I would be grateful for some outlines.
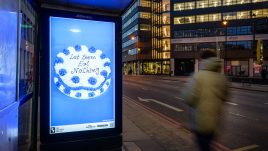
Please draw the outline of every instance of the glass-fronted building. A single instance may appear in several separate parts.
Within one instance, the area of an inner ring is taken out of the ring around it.
[[[216,51],[218,55],[223,61],[223,73],[232,76],[260,76],[260,69],[256,59],[256,54],[257,40],[262,41],[262,65],[267,68],[268,46],[268,0],[199,0],[195,1],[183,0],[172,0],[172,11],[171,15],[172,27],[171,25],[172,35],[171,45],[172,51],[172,58],[174,59],[175,69],[175,75],[186,74],[189,72],[198,71],[198,61],[197,56],[200,51],[207,50],[211,50]],[[224,20],[227,24],[223,24]]]
[[[169,12],[170,8],[168,4],[164,10],[163,8],[161,0],[150,1],[152,0],[135,0],[132,4],[122,16],[122,29],[123,33],[122,38],[123,44],[122,46],[123,50],[122,54],[123,66],[124,74],[169,74],[170,70],[170,18],[169,13],[165,13],[169,15],[164,17],[162,16],[165,11]],[[165,18],[165,24],[161,21]]]
[[[188,75],[199,70],[198,54],[202,51],[207,50],[211,50],[216,52],[218,57],[222,59],[222,73],[232,76],[260,76],[260,65],[267,69],[268,61],[268,0],[171,0],[149,1],[138,0],[133,3],[123,16],[123,33],[125,33],[136,26],[136,31],[130,31],[127,35],[123,36],[123,42],[130,41],[127,48],[123,43],[123,63],[126,73],[149,74],[159,74]],[[148,15],[146,19],[148,29],[145,34],[142,29],[144,17],[137,14],[142,14],[146,11]],[[145,51],[142,45],[145,36],[149,46]],[[260,48],[260,56],[258,60],[256,56],[259,52],[256,50],[259,40],[261,43]],[[142,57],[145,52],[149,56],[146,58]],[[131,20],[135,14],[137,19]],[[129,21],[128,27],[124,26]],[[143,8],[146,1],[146,9]],[[161,8],[160,12],[155,8]]]

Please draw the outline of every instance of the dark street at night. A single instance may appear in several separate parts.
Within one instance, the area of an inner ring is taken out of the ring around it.
[[[227,101],[224,105],[224,110],[223,121],[218,135],[217,142],[222,147],[234,150],[245,150],[264,151],[268,149],[267,139],[268,137],[268,120],[267,116],[268,112],[268,91],[264,92],[240,89],[241,87],[250,88],[255,86],[249,86],[247,85],[242,87],[242,83],[234,84],[232,85],[238,85],[239,89],[234,86],[230,89],[231,93]],[[165,119],[177,121],[170,125],[177,126],[181,124],[185,129],[189,129],[190,115],[190,108],[185,103],[183,99],[181,98],[180,93],[189,78],[172,78],[167,77],[163,78],[156,76],[151,77],[147,76],[124,76],[123,85],[123,99],[125,104],[132,101],[136,102],[141,105],[136,107],[148,107],[152,112],[161,113]],[[263,86],[264,91],[268,87]],[[157,142],[160,144],[166,142]],[[192,141],[194,141],[194,137],[192,137]],[[142,118],[138,119],[135,120],[142,120]],[[179,140],[172,140],[175,142]],[[154,125],[150,126],[154,128]]]

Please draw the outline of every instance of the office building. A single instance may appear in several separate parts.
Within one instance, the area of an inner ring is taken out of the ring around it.
[[[123,69],[125,74],[169,74],[170,68],[170,48],[169,41],[167,44],[164,40],[170,41],[170,34],[166,32],[166,37],[163,37],[163,31],[170,29],[169,22],[170,22],[166,16],[165,21],[168,28],[163,30],[164,26],[162,18],[163,8],[161,0],[152,1],[140,0],[135,0],[132,4],[124,14],[122,17],[122,41],[123,39],[122,51]],[[166,10],[169,11],[169,9]]]
[[[172,73],[172,75],[189,75],[193,72],[197,72],[199,67],[198,54],[205,50],[211,50],[216,52],[218,57],[222,59],[222,73],[231,76],[237,76],[256,77],[260,76],[260,71],[261,67],[267,69],[268,61],[268,0],[200,0],[196,1],[184,0],[172,0],[150,1],[144,1],[140,0],[134,2],[124,14],[123,17],[123,42],[131,41],[127,47],[123,43],[123,64],[125,68],[125,73],[130,67],[139,71],[137,74],[167,74]],[[148,27],[147,34],[142,31],[140,27],[144,23],[142,16],[137,16],[137,18],[132,20],[128,27],[124,26],[134,14],[142,14],[146,9],[149,17],[146,18]],[[149,39],[147,42],[150,47],[145,50],[142,46],[143,37]],[[154,5],[160,6],[161,12],[154,11]],[[160,47],[153,47],[156,40],[160,40]],[[134,33],[128,29],[135,26],[138,26]],[[148,2],[148,7],[144,8],[143,3]],[[157,16],[161,21],[160,25],[156,20]],[[139,51],[130,51],[135,47]],[[142,57],[146,51],[147,58]],[[156,31],[162,34],[157,36]],[[260,49],[256,52],[258,44]],[[139,63],[139,69],[135,67]],[[146,72],[148,68],[152,72]],[[131,37],[138,37],[132,40]],[[160,29],[155,31],[153,28]],[[134,69],[132,73],[136,73]]]

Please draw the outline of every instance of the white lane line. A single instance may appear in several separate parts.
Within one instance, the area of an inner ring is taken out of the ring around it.
[[[227,104],[237,106],[238,104],[230,102],[224,102]]]
[[[237,113],[229,112],[232,116],[233,115],[245,118],[247,117],[243,115]]]
[[[264,103],[264,104],[268,105],[268,102]]]
[[[251,145],[243,147],[236,149],[232,150],[235,151],[245,151],[253,149],[259,147],[259,145],[254,144],[252,145]]]
[[[144,102],[153,102],[168,108],[178,112],[182,112],[183,110],[172,106],[162,102],[158,101],[154,99],[144,99],[140,97],[138,97],[138,100]]]
[[[244,93],[250,95],[258,96],[261,97],[265,97],[267,95],[259,94],[255,94],[253,91],[252,93],[241,91],[235,91],[237,90],[231,92],[240,93]]]
[[[180,100],[184,100],[184,99],[179,97],[175,97],[175,98]]]
[[[142,87],[142,91],[143,90],[147,91],[149,89],[147,88]]]

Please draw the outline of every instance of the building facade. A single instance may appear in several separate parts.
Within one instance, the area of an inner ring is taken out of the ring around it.
[[[125,73],[144,74],[161,74],[184,75],[189,75],[193,72],[197,72],[199,67],[198,54],[205,50],[211,50],[216,52],[218,57],[222,59],[222,73],[231,76],[244,76],[249,77],[260,76],[260,67],[267,69],[268,61],[268,0],[171,0],[149,1],[138,0],[133,3],[123,16],[123,42],[131,41],[127,48],[123,43],[123,63]],[[145,19],[148,27],[145,34],[141,29],[144,19],[142,15],[138,16],[128,28],[125,24],[133,16],[138,13],[142,13],[146,10],[149,16]],[[145,50],[142,44],[145,36],[149,45]],[[131,29],[134,25],[138,27],[134,32],[130,32],[124,36],[124,34]],[[145,9],[143,4],[145,1],[148,5]],[[132,48],[136,49],[138,51],[131,51]],[[256,51],[257,47],[261,48]],[[160,8],[159,12],[156,8]],[[148,55],[144,58],[144,54]]]
[[[122,43],[123,41],[122,50],[123,69],[124,74],[169,74],[170,70],[170,32],[163,38],[163,27],[164,29],[162,17],[163,12],[161,0],[150,1],[146,0],[135,0],[132,4],[128,9],[122,16]],[[165,18],[168,29],[170,29],[170,24],[169,18]],[[163,48],[163,44],[166,39],[168,40],[168,44]],[[165,28],[165,32],[168,30]]]

